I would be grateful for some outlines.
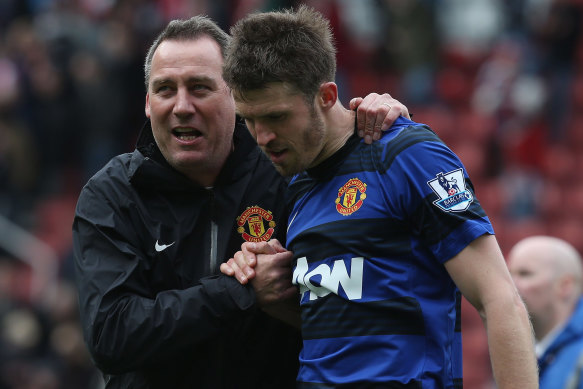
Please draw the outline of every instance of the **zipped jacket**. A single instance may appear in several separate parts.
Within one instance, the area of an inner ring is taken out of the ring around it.
[[[301,343],[298,331],[267,315],[257,306],[253,288],[219,273],[218,266],[239,250],[243,242],[277,238],[284,243],[287,217],[284,203],[285,183],[242,124],[237,124],[234,133],[234,147],[213,188],[201,188],[170,166],[156,147],[149,122],[142,129],[135,152],[116,156],[87,182],[78,199],[73,227],[74,252],[81,318],[85,341],[96,366],[104,373],[107,388],[293,388],[297,372],[298,354]]]

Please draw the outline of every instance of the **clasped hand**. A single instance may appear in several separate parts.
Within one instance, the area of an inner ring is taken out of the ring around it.
[[[263,307],[289,299],[297,295],[297,289],[292,283],[292,265],[293,253],[285,249],[278,240],[274,239],[267,242],[247,242],[242,245],[242,249],[225,263],[221,264],[220,269],[225,275],[233,276],[242,284],[250,283],[255,291],[258,303]]]

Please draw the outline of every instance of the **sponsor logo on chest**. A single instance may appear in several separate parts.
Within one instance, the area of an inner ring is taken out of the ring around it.
[[[302,299],[309,293],[309,300],[314,300],[332,293],[339,295],[339,290],[341,286],[346,296],[341,296],[351,300],[362,299],[363,271],[363,265],[364,261],[362,257],[355,257],[345,262],[343,259],[336,260],[330,265],[326,263],[322,263],[310,270],[306,256],[298,259],[293,274],[292,283],[299,286]],[[347,269],[346,262],[348,262],[350,269],[350,276]]]

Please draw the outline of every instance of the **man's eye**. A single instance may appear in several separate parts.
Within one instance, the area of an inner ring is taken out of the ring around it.
[[[167,86],[163,85],[165,86],[160,86],[156,88],[156,93],[162,93],[167,91],[170,90],[169,86]]]
[[[283,114],[273,114],[268,116],[267,119],[273,121],[277,121],[283,119],[285,115]]]

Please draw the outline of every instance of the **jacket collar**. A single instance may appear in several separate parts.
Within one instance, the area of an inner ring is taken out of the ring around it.
[[[583,298],[581,298],[575,308],[573,313],[563,329],[557,336],[539,359],[539,367],[541,374],[546,368],[548,364],[552,362],[557,354],[561,351],[563,347],[571,343],[575,339],[583,337]]]
[[[136,148],[139,149],[142,147],[152,144],[152,143],[155,144],[155,142],[152,130],[151,123],[149,119],[147,119],[139,133],[138,138],[136,144]]]
[[[197,189],[203,189],[173,168],[165,159],[155,142],[150,121],[147,120],[141,130],[136,143],[136,150],[132,157],[130,179],[134,185],[150,187],[158,186],[160,190],[179,191]],[[249,167],[243,161],[256,157],[260,151],[251,135],[241,120],[237,120],[233,135],[234,149],[228,157],[215,182],[215,186],[227,185],[241,177]]]

